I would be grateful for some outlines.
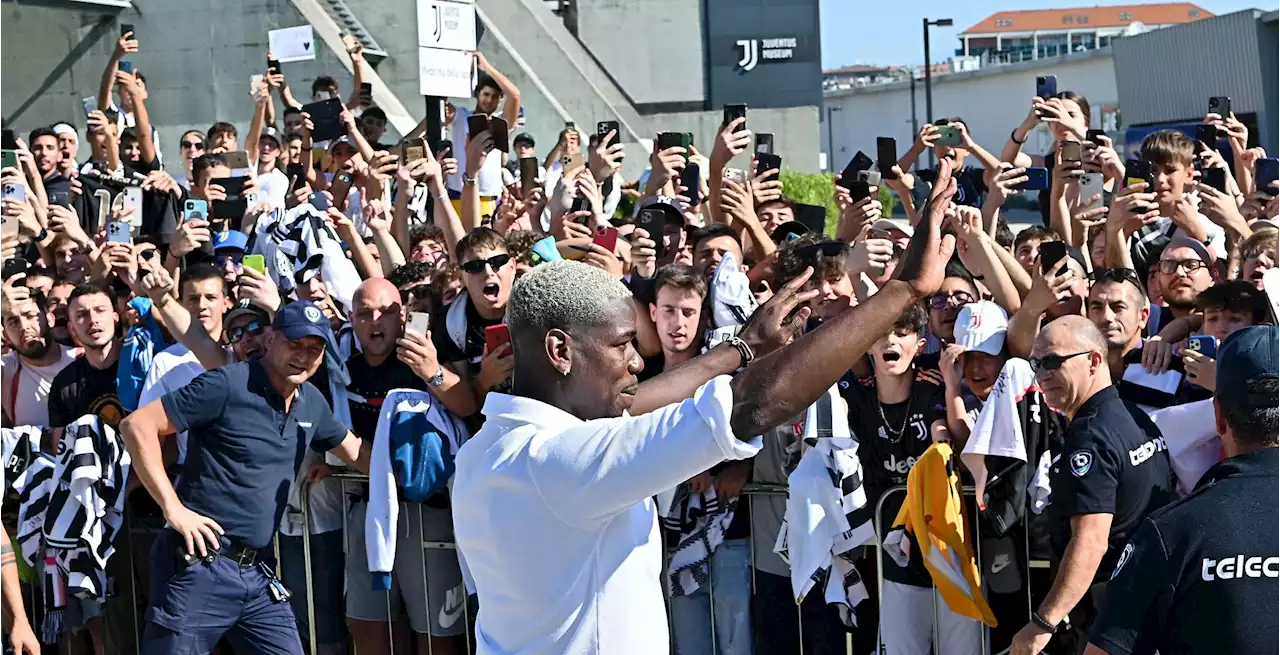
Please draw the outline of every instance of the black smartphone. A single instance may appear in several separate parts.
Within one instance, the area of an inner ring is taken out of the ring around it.
[[[438,149],[436,151],[440,159],[449,158],[454,158],[456,153],[453,153],[453,145],[452,141],[447,139],[440,141]]]
[[[757,177],[769,171],[775,171],[775,176],[780,173],[782,162],[782,158],[778,155],[767,153],[756,153],[756,168],[754,174]]]
[[[489,127],[494,143],[494,149],[504,153],[509,152],[510,148],[509,135],[509,127],[504,118],[496,117],[489,120]]]
[[[248,209],[247,200],[244,195],[244,187],[247,177],[214,178],[211,183],[221,186],[227,195],[225,200],[210,202],[210,219],[235,220],[241,220]]]
[[[1058,94],[1058,81],[1055,75],[1047,75],[1036,77],[1036,96],[1042,99],[1050,99]]]
[[[1226,96],[1209,97],[1208,106],[1208,113],[1218,114],[1224,120],[1230,117],[1231,113],[1231,98]]]
[[[746,119],[747,108],[747,104],[725,104],[723,107],[723,115],[722,128],[726,127],[733,121],[739,118]],[[745,119],[742,124],[735,129],[735,132],[748,129],[747,128]]]
[[[340,116],[343,109],[343,102],[335,97],[304,105],[302,111],[307,114],[314,125],[311,136],[314,141],[325,141],[341,137],[347,133]]]
[[[773,154],[774,152],[774,135],[771,133],[756,133],[755,152]]]
[[[1125,187],[1140,183],[1146,183],[1148,186],[1144,192],[1153,192],[1155,188],[1155,184],[1154,175],[1150,163],[1144,160],[1128,160],[1125,165]]]
[[[305,165],[300,162],[295,163],[291,163],[286,166],[286,175],[290,180],[290,190],[291,192],[303,187],[307,183]]]
[[[602,144],[606,148],[620,142],[620,123],[617,121],[601,121],[597,123],[597,129],[596,133],[599,139],[605,142]],[[604,140],[608,137],[610,132],[614,133],[612,137],[605,141]]]
[[[875,164],[863,151],[858,151],[845,168],[836,183],[849,191],[854,193],[854,186],[857,181],[857,172],[868,170]]]
[[[526,195],[537,183],[539,163],[537,157],[524,157],[519,160],[519,165],[520,181],[522,190]]]
[[[569,210],[569,213],[573,213],[590,210],[589,201],[584,197],[578,195],[573,201]],[[589,216],[584,216],[573,219],[573,222],[586,226],[590,218]]]
[[[17,150],[17,139],[15,131],[5,127],[0,134],[0,149],[7,150]]]
[[[636,227],[645,230],[649,234],[649,238],[655,242],[656,258],[661,259],[665,253],[664,235],[666,218],[665,212],[661,209],[656,207],[650,207],[640,210],[636,222]]]
[[[50,191],[48,192],[50,204],[69,208],[71,205],[71,199],[68,191]]]
[[[135,31],[135,27],[133,24],[123,23],[120,26],[120,35],[123,36],[127,34],[133,33]],[[136,40],[136,35],[134,35],[134,39]]]
[[[267,60],[267,70],[268,74],[274,75],[279,74],[282,72],[279,61],[275,59],[269,58]]]
[[[699,166],[695,162],[690,162],[683,170],[680,175],[680,184],[686,188],[684,194],[689,200],[689,206],[694,207],[701,204],[701,174]]]
[[[856,203],[872,196],[871,185],[866,179],[856,179],[849,185],[840,184],[849,190],[852,201]]]
[[[1098,129],[1089,129],[1086,133],[1085,141],[1090,144],[1096,146],[1101,144],[1099,137],[1105,136],[1105,131]]]
[[[1201,124],[1196,127],[1196,139],[1197,143],[1195,148],[1197,152],[1202,151],[1206,147],[1211,149],[1216,147],[1219,133],[1217,127],[1213,125]]]
[[[490,120],[488,116],[481,114],[471,114],[467,119],[468,132],[467,137],[468,142],[475,135],[488,129]]]
[[[1202,179],[1204,183],[1222,193],[1226,193],[1226,169],[1215,167],[1205,169],[1202,173]]]
[[[1255,165],[1256,178],[1255,181],[1256,189],[1270,195],[1276,195],[1276,192],[1272,191],[1271,186],[1280,176],[1280,160],[1273,158],[1261,158],[1256,160]]]
[[[793,212],[796,220],[807,227],[815,234],[822,235],[825,233],[826,214],[826,206],[812,205],[800,203],[793,203]]]
[[[372,84],[367,82],[362,82],[359,88],[360,97],[362,104],[371,105],[373,104],[372,97]]]
[[[1082,152],[1082,147],[1080,142],[1070,141],[1063,141],[1060,145],[1060,153],[1062,163],[1067,166],[1079,167],[1081,162]]]
[[[674,147],[681,147],[686,149],[685,158],[689,157],[687,151],[691,145],[692,138],[690,134],[686,133],[663,132],[658,134],[657,147],[659,151]]]
[[[888,179],[897,179],[898,176],[892,172],[892,168],[897,165],[897,160],[896,139],[889,137],[877,137],[877,166],[883,178]]]
[[[1067,256],[1066,243],[1061,241],[1045,241],[1040,246],[1039,253],[1041,264],[1041,268],[1042,274],[1048,273],[1056,267],[1060,261]]]

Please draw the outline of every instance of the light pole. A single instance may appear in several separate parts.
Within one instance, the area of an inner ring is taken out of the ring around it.
[[[926,122],[934,120],[932,101],[931,74],[931,58],[929,40],[929,26],[949,26],[953,25],[953,20],[949,18],[932,21],[926,17],[922,19],[925,62],[924,72],[926,103]],[[934,154],[930,149],[930,164],[934,164]]]
[[[832,113],[841,111],[842,107],[837,107],[827,106],[828,148],[828,172],[834,172],[835,159],[834,161],[835,151],[833,137],[833,124]]]

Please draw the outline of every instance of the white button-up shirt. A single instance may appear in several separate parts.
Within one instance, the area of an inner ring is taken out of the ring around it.
[[[484,405],[485,426],[458,451],[452,497],[455,534],[464,566],[478,594],[480,608],[476,625],[478,653],[482,655],[642,654],[667,653],[669,638],[660,579],[662,556],[653,497],[725,460],[749,458],[761,449],[759,436],[748,443],[737,440],[730,427],[732,396],[729,376],[720,376],[700,387],[693,398],[643,415],[583,421],[559,409],[532,399],[490,392]]]

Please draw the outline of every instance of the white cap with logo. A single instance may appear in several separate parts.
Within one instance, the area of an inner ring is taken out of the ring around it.
[[[958,314],[955,325],[955,342],[966,351],[980,351],[993,356],[999,356],[1004,348],[1006,334],[1008,327],[1008,316],[1005,310],[994,302],[985,300],[965,305]]]

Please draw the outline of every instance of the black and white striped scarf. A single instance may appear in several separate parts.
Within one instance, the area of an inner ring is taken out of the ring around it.
[[[673,597],[689,595],[710,581],[710,559],[713,552],[724,540],[724,535],[733,519],[738,499],[734,498],[722,503],[716,494],[714,486],[701,493],[692,491],[687,482],[678,487],[669,512],[662,520],[663,528],[680,534],[670,561],[666,578],[669,593]]]

